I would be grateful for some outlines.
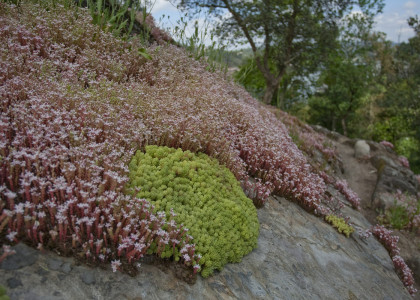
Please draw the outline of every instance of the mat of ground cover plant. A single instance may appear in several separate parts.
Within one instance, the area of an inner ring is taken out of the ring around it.
[[[408,295],[396,274],[386,250],[372,238],[367,240],[361,239],[356,232],[348,239],[322,220],[307,213],[295,204],[280,198],[270,198],[266,206],[258,211],[261,227],[258,248],[237,264],[228,264],[223,271],[207,279],[198,278],[194,285],[182,281],[182,270],[176,267],[143,262],[138,276],[132,277],[118,272],[113,273],[108,264],[105,269],[91,268],[70,258],[64,258],[49,252],[40,252],[21,244],[14,247],[15,253],[0,264],[0,284],[6,286],[8,295],[13,299],[173,299],[175,295],[182,299],[227,299],[231,298],[248,299],[364,299],[409,299]],[[182,77],[195,82],[200,78],[201,82],[191,85],[174,80],[169,77],[149,78],[150,82],[138,84],[138,90],[143,92],[151,89],[147,84],[159,87],[150,93],[162,109],[169,116],[175,111],[179,112],[181,118],[173,119],[183,128],[203,129],[201,119],[191,120],[193,126],[185,125],[197,106],[190,104],[197,94],[213,101],[195,101],[203,106],[210,105],[203,112],[202,119],[218,117],[222,123],[235,117],[239,128],[249,128],[245,139],[238,135],[245,144],[253,145],[254,133],[264,137],[272,149],[257,149],[256,153],[263,155],[264,151],[277,155],[279,159],[286,155],[297,166],[306,166],[306,161],[288,137],[282,123],[275,127],[268,126],[275,120],[265,113],[257,114],[256,106],[247,106],[236,100],[250,98],[233,87],[227,88],[228,92],[218,97],[216,91],[225,89],[216,75],[202,73],[204,69],[196,62],[192,62],[178,49],[170,46],[169,51],[154,56],[163,62],[162,68],[152,74],[163,74],[167,66],[183,69],[187,66],[194,66],[188,71],[166,73],[178,79],[181,73],[189,75]],[[28,115],[24,114],[29,107],[22,104],[23,81],[18,80],[9,85],[11,95],[17,98],[15,111],[24,121],[25,126],[32,127]],[[365,229],[371,226],[358,212],[346,208],[344,214],[352,217],[352,221]],[[37,41],[23,26],[8,26],[8,35],[21,39],[20,34]],[[310,173],[299,172],[302,182],[315,193],[317,185],[312,184],[317,177]],[[137,128],[132,126],[133,131],[129,133],[128,126],[112,126],[112,132],[119,130],[128,141],[132,140]],[[32,88],[38,88],[39,93],[45,90],[45,83],[32,73],[34,81],[25,83]],[[56,61],[60,65],[69,67],[68,76],[77,78],[74,64],[67,64],[67,59],[64,55],[66,64]],[[54,100],[54,79],[50,83],[48,91]],[[39,54],[32,53],[33,66],[38,65]],[[242,116],[247,116],[247,126],[241,126]],[[216,115],[213,110],[219,106],[223,114]],[[115,86],[115,93],[127,90],[122,87]],[[162,91],[161,98],[153,96],[157,90]],[[229,102],[231,116],[225,115]],[[63,35],[70,40],[74,42],[73,35]],[[174,57],[179,59],[175,65],[171,63]],[[35,98],[34,110],[40,102]],[[113,72],[110,68],[109,75],[112,81]],[[10,130],[17,130],[10,122]],[[185,97],[186,90],[193,96]],[[194,70],[199,76],[190,76]],[[31,49],[16,47],[20,51]],[[149,62],[146,69],[156,63]],[[101,120],[106,117],[98,112]],[[99,53],[105,52],[101,45]],[[33,125],[39,123],[35,117]],[[104,66],[110,61],[103,60]],[[166,129],[166,119],[162,123]],[[79,87],[84,91],[87,86]],[[26,56],[26,65],[30,65]],[[53,120],[53,114],[47,116]],[[53,122],[44,122],[52,126]],[[47,32],[40,27],[40,32]],[[135,87],[130,86],[131,93]],[[21,19],[15,21],[22,24]],[[61,25],[57,18],[57,26]],[[247,99],[256,105],[252,99]],[[218,129],[223,127],[213,125]],[[278,133],[278,139],[273,138]]]

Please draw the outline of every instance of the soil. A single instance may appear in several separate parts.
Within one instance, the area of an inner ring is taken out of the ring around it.
[[[358,194],[361,200],[361,207],[360,211],[371,224],[378,224],[377,218],[379,215],[379,211],[375,210],[371,203],[377,179],[377,169],[370,163],[369,159],[356,159],[354,156],[354,149],[350,140],[344,137],[340,137],[337,141],[332,141],[338,152],[342,163],[343,176],[346,180],[351,188]],[[410,267],[413,263],[410,258],[420,258],[420,233],[415,234],[415,233],[402,230],[394,230],[392,234],[399,236],[399,240],[398,247],[401,249],[400,254]],[[418,277],[415,286],[418,291],[420,291],[419,273],[414,275]],[[420,300],[420,292],[418,292],[414,298]],[[419,265],[416,269],[420,270]]]

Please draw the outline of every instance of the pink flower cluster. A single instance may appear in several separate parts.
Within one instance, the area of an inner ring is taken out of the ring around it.
[[[347,181],[343,179],[344,180],[337,180],[335,183],[335,187],[342,193],[355,209],[359,209],[360,207],[360,201],[361,201],[359,197],[348,185]]]
[[[408,228],[409,229],[415,232],[419,231],[420,229],[420,211],[418,202],[420,198],[413,195],[410,195],[406,193],[402,193],[401,190],[397,190],[397,192],[393,195],[396,199],[398,201],[398,205],[402,205],[404,208],[409,221]]]
[[[288,128],[290,133],[298,138],[299,148],[306,153],[311,156],[313,156],[316,150],[322,153],[326,160],[329,161],[337,158],[337,154],[336,151],[326,137],[313,129],[313,128],[299,120],[298,118],[280,110],[274,110],[275,113],[278,117]]]
[[[394,147],[394,145],[390,142],[383,140],[385,141],[381,141],[380,144],[391,149],[395,148]]]
[[[410,167],[408,159],[404,156],[400,156],[399,155],[398,160],[402,166],[407,167],[405,168],[410,168]]]
[[[392,257],[400,254],[400,250],[397,245],[399,238],[400,237],[391,235],[392,231],[387,229],[382,225],[375,225],[371,230],[373,235],[378,238],[378,239],[384,246],[388,251]]]
[[[136,20],[142,25],[147,27],[147,28],[150,32],[150,34],[153,38],[158,44],[163,45],[168,42],[172,41],[172,38],[168,33],[157,26],[156,25],[155,20],[151,14],[147,14],[145,18],[142,12],[138,12],[136,16]]]
[[[392,231],[387,229],[381,225],[375,225],[371,230],[372,234],[380,241],[389,252],[393,262],[395,268],[403,283],[412,296],[418,291],[414,287],[414,278],[411,269],[407,266],[405,262],[401,256],[399,256],[400,250],[397,245],[399,238],[396,236],[391,235]]]
[[[269,181],[264,184],[260,182],[262,181],[258,179],[254,182],[252,182],[249,180],[244,181],[242,188],[243,188],[245,192],[247,197],[253,199],[254,203],[256,207],[260,207],[264,206],[265,203],[272,192],[272,187]]]
[[[164,251],[175,254],[185,247],[193,248],[192,237],[187,234],[187,230],[162,213],[154,214],[154,208],[145,200],[125,195],[124,190],[128,177],[128,163],[135,150],[144,145],[148,134],[133,105],[128,103],[111,89],[111,85],[131,77],[133,70],[129,62],[134,56],[115,41],[110,35],[100,32],[91,25],[81,25],[89,18],[83,15],[76,21],[73,13],[58,7],[59,14],[52,15],[36,5],[24,4],[22,14],[17,9],[2,3],[0,21],[0,52],[3,58],[0,70],[0,154],[2,158],[0,164],[0,232],[6,231],[6,241],[14,243],[24,240],[38,247],[58,248],[65,253],[77,254],[95,262],[108,262],[115,260],[133,263],[148,253],[155,253],[160,256]],[[186,265],[193,267],[198,260],[193,254],[188,260],[183,260]],[[137,57],[133,65],[138,67],[145,61]],[[94,35],[99,36],[97,42],[91,42]],[[120,58],[112,54],[122,50]],[[117,48],[109,48],[113,43]],[[98,62],[100,57],[106,62]]]
[[[0,255],[0,264],[7,256],[12,255],[16,253],[16,251],[12,250],[10,246],[8,245],[3,245],[3,253],[4,254]]]
[[[403,283],[406,287],[409,293],[413,296],[417,293],[417,289],[413,287],[415,283],[412,271],[407,265],[402,257],[398,255],[397,255],[392,258],[392,259],[395,269],[398,270],[398,274],[402,280]]]
[[[0,7],[0,154],[3,158],[0,162],[0,232],[6,231],[6,238],[14,242],[24,239],[36,245],[59,248],[64,251],[82,254],[90,260],[112,262],[113,269],[118,269],[121,262],[134,262],[146,253],[166,253],[171,248],[174,254],[187,247],[190,252],[182,254],[181,260],[196,269],[198,258],[194,253],[190,238],[183,227],[174,223],[171,217],[159,214],[146,201],[125,195],[128,170],[127,165],[135,151],[149,144],[161,145],[204,153],[216,158],[233,172],[257,206],[262,205],[270,193],[285,196],[298,203],[307,210],[325,216],[330,210],[323,205],[326,187],[323,179],[315,172],[302,152],[291,139],[285,126],[274,113],[251,97],[244,89],[224,80],[222,73],[208,73],[203,62],[192,61],[184,50],[171,45],[160,47],[155,45],[147,49],[153,59],[147,61],[138,52],[143,46],[137,41],[121,41],[93,26],[90,17],[85,10],[72,11],[58,6],[47,11],[38,4],[29,2],[18,9],[2,2]],[[250,176],[255,178],[254,185],[248,182]]]

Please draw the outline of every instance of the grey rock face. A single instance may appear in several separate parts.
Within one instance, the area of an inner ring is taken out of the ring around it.
[[[258,211],[261,226],[258,244],[258,248],[244,258],[241,263],[229,264],[220,272],[209,278],[205,279],[199,276],[195,284],[189,284],[180,280],[172,270],[143,262],[139,273],[135,278],[118,272],[114,273],[110,270],[95,269],[76,265],[73,259],[60,257],[52,253],[35,254],[35,263],[16,269],[0,270],[0,284],[5,285],[10,278],[19,278],[23,286],[9,291],[11,299],[175,299],[411,299],[395,272],[387,251],[374,238],[362,239],[356,232],[348,239],[320,219],[307,213],[297,205],[282,198],[270,198],[266,206]],[[347,208],[346,214],[351,212],[352,221],[358,226],[365,228],[370,224],[356,211]],[[71,265],[70,271],[66,274],[62,267],[67,264]],[[64,263],[50,263],[54,259]],[[52,266],[55,270],[48,268],[48,264]]]
[[[17,287],[22,286],[22,282],[17,278],[12,277],[7,280],[7,286],[12,289],[16,288]]]
[[[360,158],[369,157],[370,153],[370,147],[368,143],[366,141],[362,140],[358,140],[355,144],[354,146],[355,156],[356,158]]]
[[[407,263],[410,267],[412,270],[414,274],[414,278],[416,282],[420,282],[420,257],[410,257],[407,261]]]
[[[9,256],[0,264],[0,269],[9,270],[16,270],[28,266],[30,266],[36,262],[38,253],[40,253],[35,249],[31,248],[21,243],[12,248],[17,253]]]
[[[385,209],[393,205],[394,205],[394,199],[387,196],[388,193],[392,193],[399,189],[404,193],[408,193],[415,196],[419,187],[418,181],[416,179],[413,172],[409,169],[400,165],[398,161],[395,161],[392,157],[385,155],[376,155],[371,158],[372,163],[378,171],[378,177],[374,195],[373,196],[373,202],[375,206],[381,209]]]
[[[93,271],[88,269],[85,269],[84,273],[83,271],[80,277],[84,283],[88,285],[93,284],[94,284],[96,280],[95,281],[95,276]]]
[[[311,125],[312,128],[316,131],[323,134],[329,138],[333,140],[339,140],[345,138],[347,138],[346,137],[342,135],[337,132],[328,130],[327,128],[317,125]]]

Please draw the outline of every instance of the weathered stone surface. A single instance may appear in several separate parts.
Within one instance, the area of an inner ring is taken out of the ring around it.
[[[60,270],[65,273],[67,274],[70,273],[72,268],[71,269],[71,264],[69,263],[65,263],[61,266]]]
[[[37,256],[39,252],[35,249],[28,247],[22,243],[13,247],[13,250],[17,253],[9,256],[0,263],[0,269],[9,270],[14,270],[22,268],[34,264],[37,259]]]
[[[355,156],[357,158],[362,158],[369,157],[370,153],[370,147],[368,143],[366,141],[362,140],[358,140],[355,144],[354,146]]]
[[[86,268],[85,269],[82,273],[80,277],[84,283],[88,285],[93,284],[96,282],[95,277],[95,275],[93,271]]]
[[[347,139],[346,137],[342,135],[337,132],[328,130],[327,128],[317,125],[311,125],[312,128],[316,131],[323,134],[329,138],[336,141],[341,139],[345,138]]]
[[[395,193],[398,189],[404,193],[408,193],[415,196],[419,187],[417,181],[413,172],[409,169],[400,165],[393,157],[381,154],[380,155],[376,155],[371,158],[372,163],[378,171],[378,177],[374,194],[372,198],[374,206],[381,209],[385,209],[394,205],[394,198],[389,196],[390,193]]]
[[[50,259],[48,263],[48,267],[52,270],[57,270],[62,266],[63,262],[61,260],[51,259]]]
[[[306,212],[295,204],[281,198],[270,198],[266,206],[258,211],[261,227],[258,248],[244,258],[241,263],[227,265],[224,270],[207,279],[199,277],[194,285],[181,281],[172,271],[143,262],[139,275],[133,277],[109,270],[91,269],[85,266],[77,266],[72,259],[59,257],[51,253],[38,255],[34,264],[18,269],[3,271],[0,275],[0,284],[5,285],[8,279],[15,277],[21,280],[22,286],[9,292],[11,299],[411,299],[395,272],[387,251],[373,238],[361,239],[356,232],[348,239],[322,220]],[[60,280],[57,274],[64,274],[60,269],[41,275],[38,268],[46,268],[51,258],[71,264],[71,268],[64,280]],[[344,212],[352,214],[352,221],[358,226],[365,228],[370,225],[358,212],[346,207]],[[90,284],[83,280],[82,275],[90,272],[96,282]],[[43,276],[48,276],[48,280],[42,282]]]
[[[407,259],[407,262],[406,262],[413,272],[414,274],[414,278],[416,282],[420,282],[420,257],[409,257],[411,258]]]
[[[17,287],[22,286],[22,282],[17,278],[13,277],[7,280],[7,286],[12,289],[13,289]]]

